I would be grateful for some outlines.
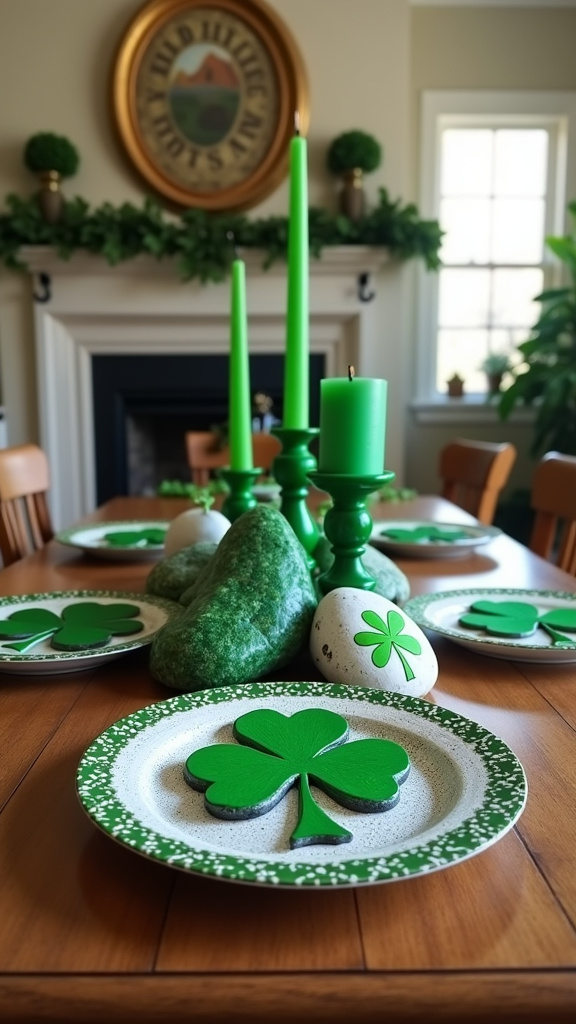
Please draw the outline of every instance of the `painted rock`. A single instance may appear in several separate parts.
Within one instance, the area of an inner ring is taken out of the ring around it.
[[[171,688],[191,691],[217,686],[240,684],[258,679],[289,663],[307,645],[317,600],[304,550],[284,516],[269,505],[260,504],[243,514],[231,525],[204,569],[188,592],[187,604],[177,629],[162,627],[154,637],[150,653],[150,667],[153,677]]]
[[[336,588],[323,597],[316,610],[311,630],[310,649],[313,659],[327,681],[343,684],[370,686],[420,698],[433,687],[438,675],[438,663],[432,646],[419,626],[394,603],[378,594],[355,588]]]
[[[189,509],[179,514],[171,523],[166,534],[164,545],[165,556],[170,556],[184,548],[200,542],[207,542],[218,543],[231,526],[230,521],[221,513],[215,510],[207,510],[199,507]]]

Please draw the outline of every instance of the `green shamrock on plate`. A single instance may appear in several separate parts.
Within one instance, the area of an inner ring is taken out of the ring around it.
[[[391,540],[404,543],[424,543],[428,542],[439,543],[448,543],[459,540],[469,538],[470,534],[465,530],[456,528],[452,529],[441,528],[432,525],[430,526],[421,526],[413,528],[395,528],[385,529],[381,531],[381,535]]]
[[[162,546],[164,544],[167,528],[144,528],[135,530],[110,531],[103,534],[102,539],[107,543],[113,546],[122,547],[136,547],[141,548]]]
[[[459,621],[462,626],[483,629],[493,636],[518,637],[527,637],[533,635],[540,626],[551,636],[554,646],[574,645],[576,638],[567,637],[557,630],[576,631],[576,608],[556,608],[540,614],[537,607],[529,603],[514,601],[479,601],[473,602],[469,612],[460,617]]]
[[[296,783],[299,789],[299,818],[290,838],[291,848],[315,844],[338,844],[351,841],[352,834],[329,817],[315,801],[310,790],[311,782],[344,807],[361,812],[380,812],[392,807],[399,801],[399,786],[409,774],[410,762],[407,752],[395,742],[376,738],[367,738],[346,743],[349,731],[347,721],[341,716],[325,709],[305,709],[288,717],[271,709],[257,709],[237,718],[233,725],[233,733],[239,744],[219,744],[201,748],[190,755],[185,764],[184,777],[191,787],[205,793],[205,804],[210,813],[219,818],[237,820],[259,816],[271,810]]]
[[[420,643],[415,637],[403,633],[405,620],[399,612],[392,610],[388,612],[386,624],[376,612],[370,610],[365,610],[360,617],[377,632],[362,631],[354,635],[354,642],[360,646],[375,646],[371,660],[376,667],[383,669],[388,663],[394,649],[401,661],[407,682],[415,678],[415,673],[402,652],[404,650],[415,655],[420,655],[422,651]]]
[[[0,621],[0,639],[14,638],[15,642],[3,644],[4,647],[25,653],[38,643],[52,636],[51,645],[54,649],[64,651],[78,651],[104,646],[113,636],[134,634],[143,630],[143,623],[135,618],[141,611],[137,605],[125,603],[108,604],[86,601],[69,605],[63,608],[61,616],[47,609],[37,608],[27,608],[13,612],[7,619]]]

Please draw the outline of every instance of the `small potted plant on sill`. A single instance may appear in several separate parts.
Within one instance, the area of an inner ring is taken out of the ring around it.
[[[66,137],[47,132],[42,132],[31,136],[24,149],[23,160],[26,167],[39,176],[41,186],[38,198],[41,211],[45,220],[49,223],[56,223],[62,214],[63,200],[60,185],[61,179],[75,175],[79,165],[79,155],[77,149]]]
[[[464,391],[464,380],[456,371],[451,378],[447,382],[448,396],[451,398],[456,398],[463,397]]]
[[[380,166],[382,158],[382,149],[377,140],[367,133],[359,130],[351,130],[336,137],[329,146],[326,157],[327,167],[332,174],[342,178],[343,186],[340,195],[341,212],[353,221],[361,218],[364,214],[365,202],[363,183],[363,174],[372,172]]]
[[[511,370],[511,365],[508,355],[504,353],[493,352],[488,354],[480,365],[480,369],[486,374],[489,397],[500,392],[503,377],[505,373]]]

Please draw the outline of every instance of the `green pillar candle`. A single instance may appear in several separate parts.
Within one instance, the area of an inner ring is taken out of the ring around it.
[[[387,380],[354,377],[351,371],[349,377],[322,379],[320,383],[320,424],[318,472],[359,476],[377,475],[383,473],[386,417]]]
[[[238,472],[253,469],[250,385],[248,353],[245,272],[245,262],[236,258],[232,264],[229,377],[229,430],[230,468]]]
[[[289,211],[286,341],[282,427],[288,429],[307,429],[309,425],[309,256],[308,221],[307,146],[306,139],[296,134],[290,142],[290,188]]]

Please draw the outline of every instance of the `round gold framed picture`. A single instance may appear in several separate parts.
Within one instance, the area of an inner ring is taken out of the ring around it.
[[[242,210],[258,204],[277,187],[287,173],[289,143],[298,113],[300,130],[305,134],[309,117],[308,80],[296,41],[275,11],[259,0],[153,0],[139,11],[122,39],[114,66],[113,99],[116,123],[127,153],[141,175],[157,192],[179,206],[218,210]]]

